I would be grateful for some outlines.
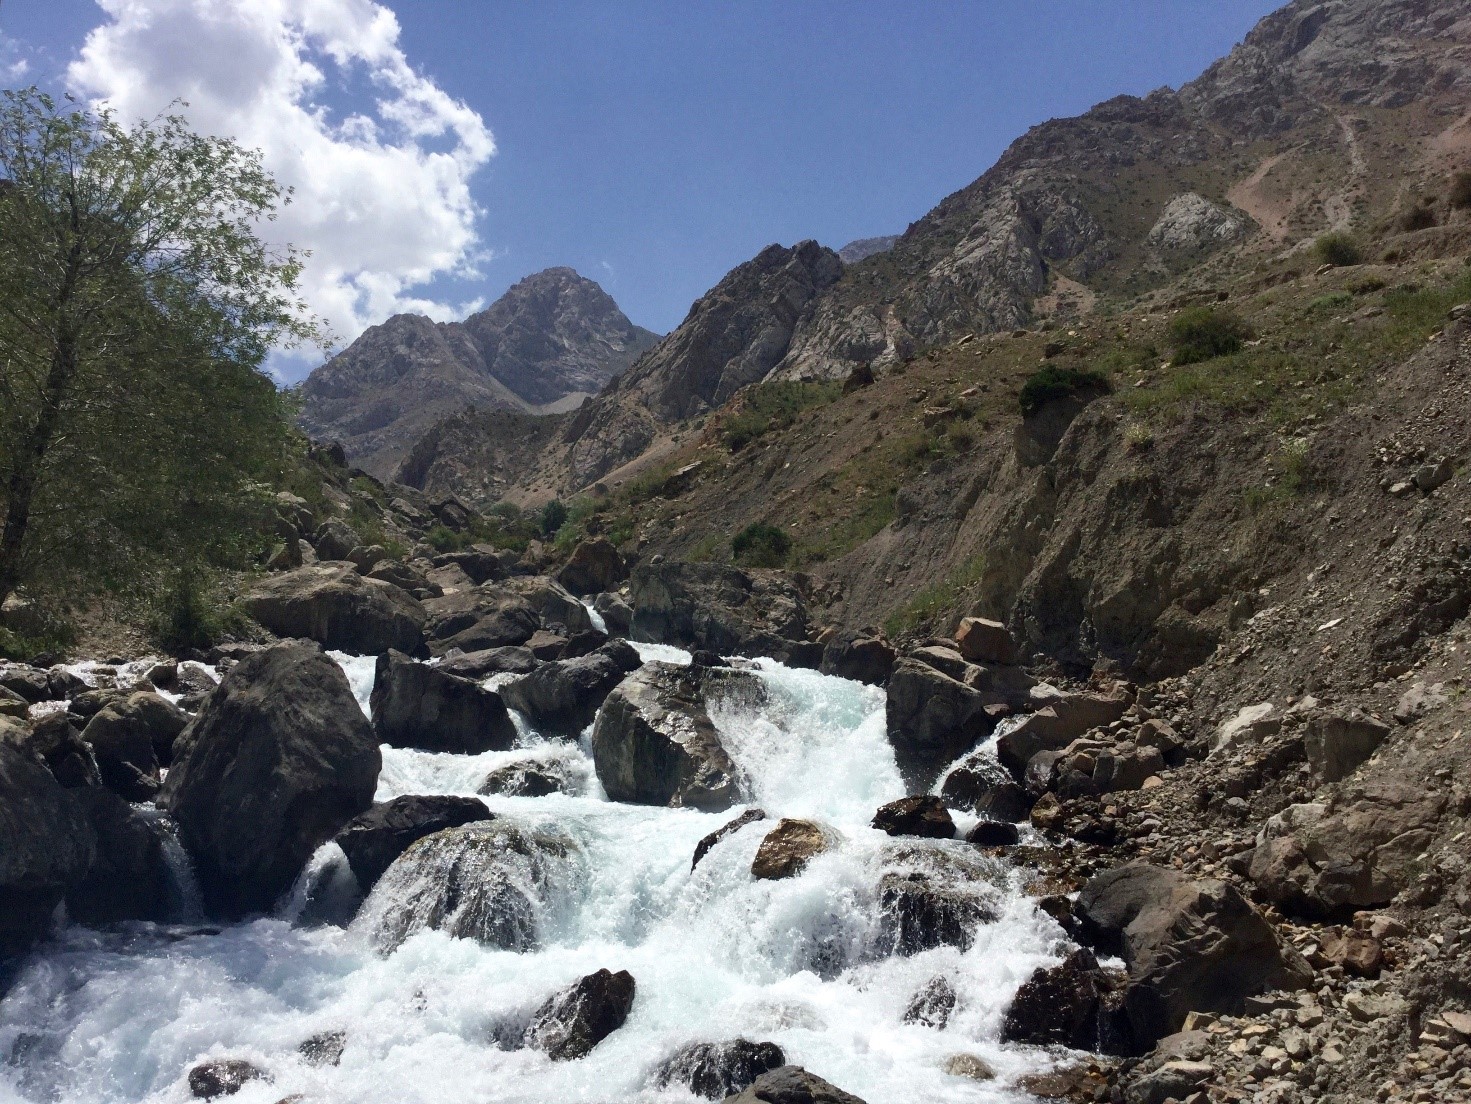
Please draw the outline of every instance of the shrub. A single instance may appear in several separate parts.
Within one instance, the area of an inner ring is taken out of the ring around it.
[[[1097,390],[1106,391],[1110,389],[1107,379],[1098,372],[1048,365],[1031,375],[1023,384],[1018,399],[1022,415],[1029,417],[1034,414],[1049,402],[1083,390]]]
[[[1178,366],[1191,364],[1238,352],[1251,332],[1240,317],[1228,309],[1201,306],[1184,309],[1171,321],[1170,334],[1174,350],[1173,363]]]
[[[1458,209],[1471,208],[1471,171],[1460,171],[1453,176],[1450,185],[1448,197],[1451,206]]]
[[[205,649],[219,642],[228,635],[240,635],[248,629],[249,621],[237,608],[220,605],[211,589],[190,573],[182,573],[158,603],[152,623],[153,632],[160,645],[176,656],[193,649]]]
[[[1356,241],[1349,235],[1339,232],[1332,232],[1319,236],[1314,245],[1314,252],[1320,263],[1336,267],[1354,266],[1362,261],[1362,252]]]
[[[734,563],[744,567],[780,567],[785,563],[791,549],[791,540],[787,533],[775,526],[762,522],[750,524],[732,539],[731,544]]]
[[[830,404],[842,395],[842,385],[830,382],[782,381],[750,387],[744,395],[744,409],[723,419],[721,430],[728,448],[734,453],[769,432],[789,427],[802,412],[810,408]]]
[[[1426,206],[1415,205],[1407,208],[1400,214],[1397,220],[1398,228],[1404,232],[1413,232],[1436,226],[1436,219],[1434,211]]]
[[[555,536],[566,522],[569,515],[569,508],[559,499],[553,499],[544,506],[540,515],[540,529],[543,536],[549,538]]]

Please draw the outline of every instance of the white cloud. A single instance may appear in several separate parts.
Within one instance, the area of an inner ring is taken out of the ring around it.
[[[398,43],[399,25],[393,11],[370,0],[99,0],[108,20],[89,34],[67,77],[77,92],[109,104],[125,119],[150,118],[181,98],[193,127],[262,149],[266,166],[296,193],[276,221],[262,228],[269,240],[311,250],[302,283],[308,303],[344,341],[396,312],[414,311],[442,319],[459,316],[476,304],[448,304],[415,293],[426,283],[442,276],[474,276],[481,255],[476,225],[479,214],[468,187],[472,174],[496,152],[491,134],[478,114],[412,69]]]
[[[21,41],[0,33],[0,83],[9,88],[18,87],[30,71],[31,67],[29,60],[25,55],[26,49]]]

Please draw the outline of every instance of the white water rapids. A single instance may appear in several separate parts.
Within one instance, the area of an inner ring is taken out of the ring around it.
[[[1023,1100],[1011,1081],[1046,1064],[1040,1051],[998,1045],[1000,1018],[1015,989],[1036,967],[1057,961],[1063,933],[1019,891],[1020,874],[997,863],[1001,916],[979,930],[968,951],[944,947],[901,958],[873,954],[875,883],[901,844],[867,826],[877,806],[904,793],[885,734],[882,690],[762,661],[759,670],[770,700],[760,709],[728,705],[713,716],[728,749],[771,821],[747,826],[718,844],[691,873],[695,843],[737,815],[609,803],[593,773],[588,743],[544,739],[521,723],[523,747],[466,757],[386,748],[377,799],[412,793],[473,794],[492,768],[528,757],[555,760],[574,781],[575,794],[482,798],[498,818],[572,839],[571,869],[539,913],[540,945],[520,954],[420,930],[385,957],[375,950],[363,918],[348,928],[292,925],[302,894],[277,917],[217,929],[136,924],[101,933],[74,926],[31,958],[0,1009],[0,1101],[181,1104],[189,1099],[186,1072],[205,1057],[243,1057],[269,1072],[271,1080],[248,1083],[231,1102],[270,1104],[299,1093],[304,1104],[469,1104],[694,1100],[684,1088],[655,1089],[651,1071],[684,1043],[741,1038],[776,1041],[792,1061],[873,1104]],[[629,1021],[581,1060],[555,1063],[539,1051],[498,1049],[493,1030],[507,1015],[523,1015],[576,978],[603,967],[632,972],[638,989]],[[782,815],[814,817],[837,829],[842,841],[787,881],[754,881],[750,864],[764,832]],[[960,1000],[943,1030],[902,1022],[914,991],[937,975],[948,977]],[[346,1032],[339,1066],[309,1066],[296,1048],[311,1035]],[[946,1074],[946,1059],[977,1054],[999,1074],[989,1083]],[[372,680],[372,658],[339,657],[365,710]],[[640,645],[646,659],[689,660],[675,649]],[[957,841],[930,845],[969,858],[975,849]],[[319,868],[341,853],[331,844],[313,860]]]

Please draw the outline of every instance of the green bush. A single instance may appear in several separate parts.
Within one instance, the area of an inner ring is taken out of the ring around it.
[[[1067,396],[1079,391],[1092,389],[1108,391],[1110,387],[1106,377],[1096,372],[1052,365],[1048,365],[1035,372],[1024,382],[1019,395],[1019,404],[1023,416],[1030,417],[1050,401]]]
[[[780,567],[785,563],[791,549],[791,540],[787,533],[775,526],[762,522],[757,522],[748,526],[732,539],[731,544],[734,563],[744,567]]]
[[[1174,352],[1173,361],[1178,367],[1238,352],[1250,334],[1248,327],[1235,313],[1227,309],[1200,306],[1184,309],[1171,321],[1170,334]]]
[[[1448,197],[1451,206],[1458,209],[1471,208],[1471,171],[1462,171],[1455,174],[1451,180]]]
[[[543,536],[549,538],[555,536],[566,522],[570,512],[567,506],[558,499],[553,499],[544,506],[540,515],[540,529]]]
[[[1362,252],[1357,242],[1349,235],[1339,232],[1330,232],[1319,237],[1314,244],[1314,253],[1320,263],[1338,267],[1358,265],[1362,260]]]
[[[783,381],[751,387],[744,395],[744,409],[725,418],[721,430],[726,443],[732,452],[738,451],[754,440],[774,430],[782,429],[792,424],[803,411],[813,407],[827,405],[842,396],[841,384],[826,382]]]
[[[193,574],[185,573],[178,576],[174,583],[161,597],[156,606],[152,624],[153,633],[160,645],[172,654],[178,655],[190,650],[207,648],[227,637],[241,635],[248,631],[249,619],[238,609],[220,603],[210,587]]]
[[[1412,205],[1401,212],[1397,220],[1398,228],[1404,232],[1412,232],[1434,227],[1437,223],[1434,211],[1429,207],[1417,205]]]

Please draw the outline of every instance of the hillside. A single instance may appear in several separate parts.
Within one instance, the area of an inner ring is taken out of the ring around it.
[[[398,315],[371,329],[310,375],[302,386],[302,427],[317,440],[341,440],[350,458],[366,470],[387,477],[411,445],[439,419],[466,408],[536,411],[568,408],[606,384],[655,342],[658,336],[631,323],[599,285],[568,268],[552,268],[521,280],[488,308],[460,322],[436,323],[420,315]]]

